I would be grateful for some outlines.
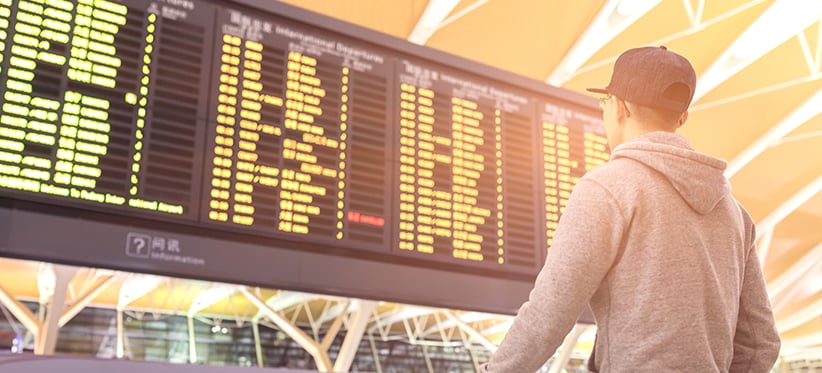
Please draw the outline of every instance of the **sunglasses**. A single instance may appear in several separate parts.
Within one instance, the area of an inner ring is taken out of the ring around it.
[[[610,94],[600,98],[599,101],[600,101],[599,104],[600,109],[604,109],[606,104],[613,96]]]

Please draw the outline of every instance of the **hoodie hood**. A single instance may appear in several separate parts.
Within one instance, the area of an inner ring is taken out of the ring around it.
[[[713,210],[716,205],[730,193],[730,185],[723,173],[728,165],[724,160],[695,151],[691,146],[687,139],[674,133],[664,132],[650,132],[636,137],[616,147],[612,152],[611,159],[628,158],[639,162],[657,171],[669,181],[691,208],[701,214],[705,214]]]

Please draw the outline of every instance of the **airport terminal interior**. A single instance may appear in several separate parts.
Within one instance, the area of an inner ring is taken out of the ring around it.
[[[0,0],[0,253],[0,366],[38,373],[46,363],[93,370],[120,361],[124,370],[231,372],[478,372],[502,341],[550,249],[555,230],[576,181],[610,158],[597,97],[584,89],[607,84],[616,57],[629,47],[662,45],[689,58],[699,78],[688,121],[680,131],[696,149],[726,159],[732,192],[756,220],[757,250],[783,346],[773,372],[822,372],[822,2],[807,0],[63,0]],[[587,309],[540,372],[586,372],[597,329]]]

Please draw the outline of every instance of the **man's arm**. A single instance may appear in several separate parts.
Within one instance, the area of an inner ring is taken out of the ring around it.
[[[612,195],[599,184],[589,179],[582,179],[576,186],[570,198],[555,234],[552,247],[527,301],[521,307],[503,342],[487,364],[482,366],[481,372],[535,372],[555,352],[596,290],[616,259],[627,222]]]
[[[743,287],[740,298],[737,326],[734,338],[734,354],[730,372],[770,372],[779,354],[781,342],[776,327],[764,279],[755,249],[752,246],[744,271]]]

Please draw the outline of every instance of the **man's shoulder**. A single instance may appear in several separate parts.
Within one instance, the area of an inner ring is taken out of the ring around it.
[[[635,176],[647,171],[647,167],[634,160],[626,158],[616,158],[609,161],[597,167],[585,174],[583,178],[596,182],[604,186],[613,185],[631,184],[635,183]]]

